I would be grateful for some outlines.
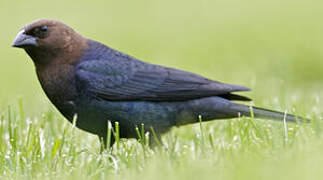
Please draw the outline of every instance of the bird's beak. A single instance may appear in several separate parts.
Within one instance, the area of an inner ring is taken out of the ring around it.
[[[23,47],[32,46],[37,46],[37,42],[35,37],[25,34],[25,31],[23,30],[21,30],[17,35],[12,45],[12,47],[25,48]]]

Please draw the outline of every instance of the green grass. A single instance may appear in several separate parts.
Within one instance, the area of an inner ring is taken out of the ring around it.
[[[322,2],[317,0],[310,1],[304,0],[243,1],[233,0],[223,1],[215,0],[190,1],[178,0],[151,1],[146,0],[126,1],[84,1],[43,0],[19,1],[0,0],[0,19],[2,23],[0,33],[0,179],[184,179],[300,179],[322,179],[323,145],[322,103],[323,97],[323,20]],[[100,145],[97,137],[79,130],[65,120],[50,103],[41,89],[36,76],[32,62],[22,50],[15,49],[10,46],[18,30],[25,24],[37,18],[48,18],[59,19],[70,25],[84,36],[100,41],[122,51],[149,62],[178,68],[198,73],[216,80],[244,85],[253,88],[252,92],[242,93],[253,98],[255,105],[288,112],[312,118],[313,122],[309,124],[287,124],[250,118],[243,118],[211,122],[175,128],[163,137],[164,146],[152,150],[147,147],[140,126],[137,133],[142,137],[140,142],[121,139],[112,151],[100,153]]]

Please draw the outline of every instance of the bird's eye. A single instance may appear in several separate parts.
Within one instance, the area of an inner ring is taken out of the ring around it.
[[[40,29],[41,32],[47,32],[48,28],[45,24],[44,26],[41,26]]]
[[[33,29],[30,33],[30,34],[34,36],[42,39],[47,37],[48,35],[48,26],[46,25],[42,25],[44,26],[40,26]]]

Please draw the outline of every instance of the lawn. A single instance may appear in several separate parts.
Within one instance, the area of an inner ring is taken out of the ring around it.
[[[213,0],[192,1],[176,0],[153,1],[143,0],[129,1],[79,0],[64,1],[32,0],[28,1],[8,0],[0,0],[0,19],[2,23],[0,33],[0,179],[87,179],[219,179],[224,180],[235,179],[323,179],[323,125],[322,121],[323,93],[323,2],[316,0],[311,1],[301,0],[244,1],[232,0],[225,1]],[[65,120],[49,101],[39,85],[32,62],[25,52],[10,46],[19,29],[27,23],[39,18],[49,18],[61,20],[86,37],[97,40],[114,48],[148,62],[169,66],[197,73],[216,80],[243,85],[252,88],[252,92],[240,93],[253,98],[252,104],[263,107],[301,115],[313,119],[312,123],[306,124],[300,122],[295,124],[249,118],[244,117],[230,120],[223,120],[175,128],[163,136],[164,146],[150,149],[143,143],[132,140],[121,139],[112,151],[100,152],[100,146],[97,137],[77,129]]]

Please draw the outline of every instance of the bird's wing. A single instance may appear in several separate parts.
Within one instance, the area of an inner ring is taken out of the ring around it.
[[[199,75],[184,71],[179,70],[146,63],[138,61],[123,61],[122,59],[117,62],[109,61],[95,60],[85,61],[79,64],[76,69],[76,77],[77,83],[81,89],[86,89],[97,97],[104,99],[117,101],[122,100],[136,100],[159,101],[179,101],[197,98],[213,96],[221,96],[239,100],[247,100],[249,99],[238,95],[229,94],[232,92],[241,91],[247,91],[251,89],[242,86],[227,84],[207,79]]]

